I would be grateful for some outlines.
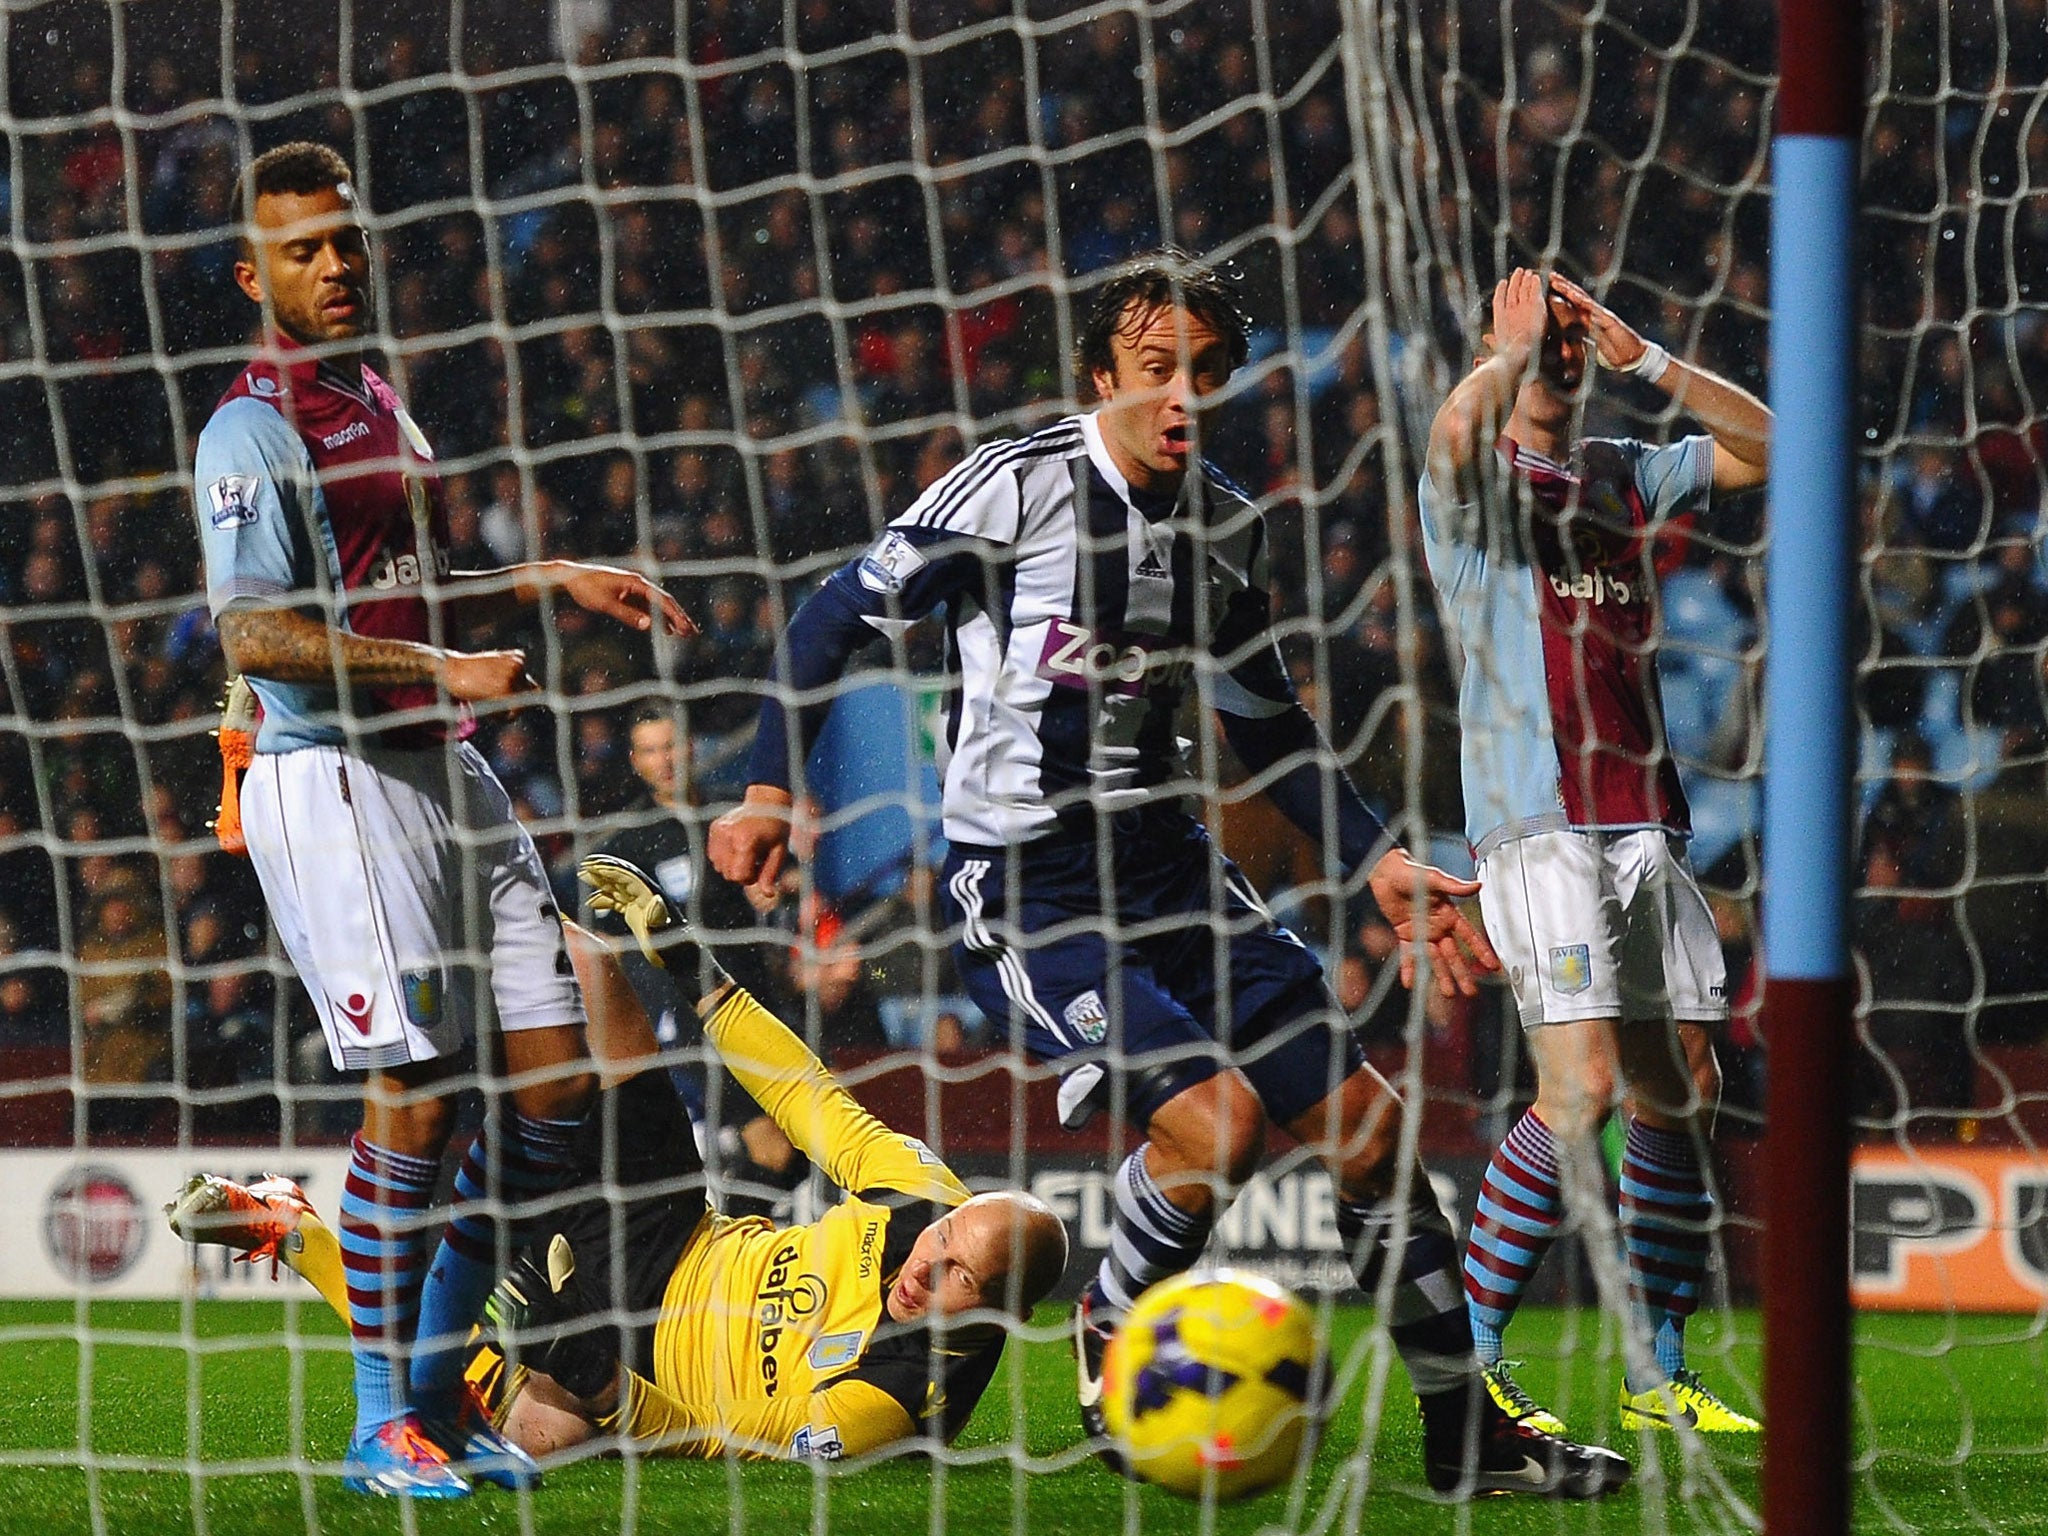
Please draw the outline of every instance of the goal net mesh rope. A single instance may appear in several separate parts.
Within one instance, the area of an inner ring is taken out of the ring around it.
[[[1253,349],[1204,446],[1269,519],[1282,651],[1341,763],[1413,847],[1468,869],[1457,773],[1457,669],[1418,549],[1414,482],[1430,416],[1473,357],[1473,304],[1516,264],[1575,276],[1647,337],[1760,392],[1765,368],[1773,15],[1765,3],[1526,5],[896,0],[895,5],[347,0],[314,20],[279,5],[99,7],[55,1],[0,10],[7,245],[0,262],[0,1100],[25,1160],[18,1294],[74,1298],[78,1432],[10,1459],[85,1468],[98,1515],[102,1468],[195,1470],[185,1455],[121,1457],[94,1441],[96,1294],[261,1294],[181,1249],[158,1281],[154,1208],[187,1169],[332,1168],[360,1090],[334,1071],[246,868],[212,843],[221,654],[204,611],[190,479],[196,434],[248,353],[254,313],[234,287],[229,203],[240,165],[277,142],[322,139],[353,163],[371,228],[379,359],[437,450],[458,569],[564,554],[623,562],[662,579],[705,631],[686,644],[628,642],[570,611],[521,632],[545,699],[517,716],[485,714],[479,736],[570,905],[576,856],[658,820],[635,771],[642,714],[674,722],[701,825],[742,788],[755,708],[795,603],[966,451],[1074,409],[1068,363],[1079,315],[1119,261],[1168,240],[1225,266],[1255,321]],[[2044,1268],[2023,1189],[1992,1197],[1957,1158],[2029,1146],[2048,1076],[2035,1064],[2048,990],[2040,510],[2048,204],[2040,8],[1918,5],[1887,6],[1875,22],[1864,156],[1858,942],[1863,1047],[1853,1093],[1878,1174],[1858,1184],[1858,1283],[1937,1307],[1971,1306],[1963,1236],[2018,1232],[2001,1297],[2031,1309]],[[1051,1082],[960,994],[940,902],[933,756],[949,688],[934,635],[913,630],[851,674],[808,782],[822,833],[780,914],[760,920],[782,1012],[890,1122],[917,1133],[976,1181],[1036,1187],[1071,1219],[1081,1280],[1108,1239],[1104,1175],[1134,1139],[1116,1117],[1073,1139],[1050,1125]],[[1696,1347],[1731,1396],[1754,1401],[1755,1158],[1763,1057],[1755,1013],[1762,503],[1736,498],[1660,544],[1662,701],[1730,974],[1711,1313]],[[1528,1100],[1528,1065],[1501,989],[1450,1007],[1399,989],[1390,935],[1363,900],[1205,745],[1210,825],[1280,915],[1316,948],[1377,1063],[1420,1103],[1420,1152],[1470,1202],[1485,1157]],[[1324,1177],[1298,1148],[1277,1157],[1219,1229],[1217,1252],[1325,1293],[1346,1284]],[[1298,1478],[1289,1519],[1356,1529],[1365,1487],[1415,1483],[1405,1464],[1371,1455],[1402,1380],[1369,1332],[1337,1352],[1372,1407],[1336,1478]],[[1018,1376],[954,1456],[1047,1469],[1076,1459],[1068,1423],[1027,1425]],[[1721,1529],[1752,1522],[1744,1474],[1671,1454],[1649,1486]],[[1585,429],[1661,441],[1690,428],[1654,388],[1603,380]],[[1618,1296],[1617,1263],[1600,1240],[1552,1258],[1542,1300]],[[1597,1352],[1602,1395],[1619,1372],[1618,1317],[1572,1313],[1538,1368]],[[303,1419],[308,1363],[340,1344],[292,1329],[287,1414]],[[762,1173],[731,1135],[712,1145],[715,1180]],[[331,1465],[340,1451],[292,1429],[285,1465]],[[181,1326],[195,1363],[208,1351],[191,1301]]]

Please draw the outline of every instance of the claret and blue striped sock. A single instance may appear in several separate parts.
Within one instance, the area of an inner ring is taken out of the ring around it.
[[[376,1146],[359,1133],[354,1138],[340,1206],[339,1240],[346,1279],[357,1402],[356,1429],[359,1437],[406,1413],[409,1403],[404,1355],[414,1337],[425,1271],[426,1217],[440,1168],[437,1161],[409,1156]]]
[[[1708,1258],[1713,1205],[1694,1139],[1689,1132],[1655,1128],[1631,1118],[1627,1127],[1620,1183],[1620,1216],[1632,1299],[1653,1333],[1657,1363],[1667,1379],[1685,1367],[1684,1327],[1697,1307]],[[1639,1383],[1634,1388],[1642,1391],[1657,1383]]]
[[[1464,1289],[1476,1348],[1482,1362],[1492,1365],[1503,1353],[1502,1335],[1561,1224],[1563,1204],[1557,1147],[1547,1124],[1531,1109],[1519,1120],[1490,1159],[1482,1184],[1464,1258]]]

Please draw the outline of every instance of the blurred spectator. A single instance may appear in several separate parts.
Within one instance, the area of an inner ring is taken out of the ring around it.
[[[522,821],[554,819],[566,809],[561,787],[549,764],[540,755],[541,749],[528,720],[515,716],[497,729],[488,755],[492,766],[514,801],[515,809]]]
[[[700,729],[715,735],[750,725],[758,708],[758,696],[740,685],[768,678],[773,662],[773,632],[761,624],[745,584],[733,579],[714,583],[702,608],[695,615],[701,633],[689,642],[685,678],[704,690],[691,698],[692,716]]]
[[[637,793],[610,823],[621,826],[594,851],[631,862],[653,877],[676,910],[685,914],[717,963],[743,987],[773,1008],[783,990],[771,955],[780,955],[782,935],[761,932],[765,918],[742,889],[716,874],[706,862],[691,780],[689,742],[668,710],[648,706],[636,715],[629,729],[630,761]],[[585,905],[583,922],[621,940],[618,954],[664,1049],[691,1053],[671,1069],[680,1090],[716,1151],[712,1167],[725,1185],[727,1214],[767,1214],[808,1173],[808,1162],[707,1048],[694,1004],[712,978],[678,976],[647,962],[615,916],[596,913]]]
[[[847,913],[844,937],[860,949],[866,983],[877,997],[942,997],[959,995],[963,991],[954,968],[936,890],[936,872],[928,865],[913,863],[902,874],[901,884],[895,892],[864,902],[859,892],[844,897],[841,904]]]
[[[1962,911],[1984,973],[1984,1005],[1975,1025],[1975,1039],[1986,1043],[2039,1044],[2048,1033],[2048,946],[2042,936],[2048,933],[2048,775],[2043,775],[2048,739],[2037,725],[2009,728],[2004,743],[2005,764],[1995,780],[1968,803],[1967,812],[1976,829]]]
[[[1902,474],[1899,492],[1900,523],[1899,538],[1903,545],[1948,553],[1970,550],[1982,536],[1987,525],[1985,508],[1975,486],[1959,470],[1953,448],[1928,445],[1919,448]]]
[[[2048,725],[2043,706],[2043,642],[2048,640],[2048,601],[2037,584],[2026,547],[2010,546],[2000,552],[2009,559],[1979,596],[1959,607],[1943,640],[1946,655],[1964,664],[1965,695],[1971,724],[2036,731]]]
[[[274,1136],[280,1125],[274,1048],[274,1023],[269,977],[238,970],[187,983],[184,1027],[189,1045],[189,1086],[217,1092],[194,1106],[192,1120],[196,1135]],[[249,1094],[217,1094],[220,1089],[249,1088]]]
[[[1852,930],[1868,979],[1867,1051],[1859,1061],[1858,1099],[1864,1113],[1886,1119],[1928,1108],[1960,1108],[1970,1103],[1972,1062],[1962,1012],[1974,986],[1969,946],[1959,925],[1959,888],[1965,869],[1967,831],[1961,795],[1932,778],[1933,757],[1925,740],[1908,730],[1895,741],[1890,775],[1864,823],[1859,852],[1860,885]]]
[[[92,1088],[128,1087],[161,1080],[168,1065],[170,988],[164,933],[149,914],[140,890],[125,880],[104,891],[93,904],[90,922],[78,950],[79,969],[78,996],[83,1046],[80,1074]],[[94,1135],[134,1136],[145,1129],[157,1105],[148,1098],[135,1095],[92,1097],[87,1125]]]
[[[0,971],[0,1046],[63,1046],[70,1039],[69,1016],[65,1003],[62,974],[50,970],[23,970]]]
[[[491,566],[515,564],[526,558],[528,546],[527,525],[519,469],[513,464],[501,464],[490,472],[490,500],[479,512],[477,530],[492,554]]]
[[[800,931],[800,941],[788,951],[789,1020],[826,1059],[845,1052],[880,1051],[888,1046],[876,1000],[865,976],[859,944],[846,936],[844,920],[819,898],[815,898]]]
[[[64,975],[54,967],[29,963],[22,958],[23,938],[13,923],[0,910],[0,1046],[36,1046],[63,1045],[70,1039]]]

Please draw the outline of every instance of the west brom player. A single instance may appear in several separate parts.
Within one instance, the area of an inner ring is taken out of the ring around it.
[[[961,685],[948,727],[943,799],[948,914],[961,925],[958,968],[977,1004],[1034,1055],[1059,1066],[1063,1119],[1119,1107],[1147,1136],[1116,1173],[1113,1248],[1088,1286],[1075,1321],[1084,1424],[1100,1435],[1100,1359],[1117,1319],[1145,1287],[1194,1263],[1228,1194],[1257,1167],[1269,1119],[1321,1152],[1339,1181],[1339,1224],[1368,1285],[1385,1257],[1398,1271],[1391,1330],[1425,1406],[1427,1475],[1438,1488],[1604,1493],[1628,1474],[1620,1457],[1513,1426],[1480,1393],[1450,1227],[1420,1169],[1398,1169],[1400,1104],[1343,1027],[1314,954],[1275,922],[1182,802],[1200,787],[1175,730],[1183,700],[1220,711],[1227,741],[1290,819],[1362,877],[1404,938],[1420,930],[1447,993],[1495,959],[1452,903],[1476,887],[1408,860],[1341,774],[1325,775],[1326,750],[1293,692],[1269,630],[1266,535],[1260,514],[1197,458],[1200,416],[1247,354],[1247,321],[1216,273],[1167,251],[1104,282],[1077,345],[1076,377],[1097,408],[1021,440],[986,446],[940,479],[793,617],[783,683],[799,707],[765,702],[744,804],[713,825],[712,860],[733,880],[772,879],[786,838],[792,776],[818,736],[830,686],[862,643],[941,606]]]
[[[449,722],[447,703],[495,700],[532,688],[519,650],[452,651],[441,637],[532,605],[548,589],[636,629],[688,629],[679,607],[633,573],[553,561],[482,574],[450,571],[441,494],[428,443],[389,385],[366,365],[368,249],[347,164],[331,148],[300,142],[266,152],[251,165],[236,282],[264,313],[264,341],[202,431],[194,474],[210,601],[230,668],[252,681],[263,715],[240,803],[244,835],[279,936],[313,1000],[337,1067],[368,1073],[363,1128],[356,1137],[341,1216],[358,1399],[346,1481],[361,1491],[447,1497],[469,1491],[462,1467],[505,1484],[530,1478],[533,1464],[489,1429],[460,1390],[460,1347],[495,1278],[495,1228],[472,1202],[521,1199],[556,1182],[592,1087],[582,1060],[582,1006],[540,860],[488,765]],[[473,1040],[522,1081],[461,1163],[456,1210],[430,1259],[425,1222],[453,1119],[454,1058]],[[478,1041],[487,978],[496,1038]]]
[[[1585,1220],[1606,1201],[1594,1140],[1621,1088],[1628,1098],[1620,1216],[1631,1293],[1654,1339],[1654,1365],[1638,1351],[1622,1390],[1621,1425],[1754,1433],[1758,1424],[1714,1396],[1686,1366],[1683,1334],[1705,1271],[1712,1204],[1701,1159],[1720,1085],[1709,1031],[1728,1014],[1717,929],[1685,859],[1689,809],[1664,739],[1654,663],[1656,588],[1653,544],[1665,519],[1704,508],[1711,494],[1757,487],[1766,477],[1771,414],[1754,396],[1702,369],[1671,358],[1568,280],[1519,269],[1495,287],[1481,359],[1436,415],[1420,495],[1427,559],[1466,651],[1460,701],[1468,832],[1480,864],[1484,924],[1506,963],[1538,1079],[1537,1099],[1490,1160],[1465,1260],[1466,1292],[1494,1400],[1526,1422],[1563,1427],[1519,1388],[1501,1360],[1501,1334],[1568,1207]],[[1571,435],[1586,392],[1588,337],[1602,365],[1657,386],[1709,429],[1665,446]]]

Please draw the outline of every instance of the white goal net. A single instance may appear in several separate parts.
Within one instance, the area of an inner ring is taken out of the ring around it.
[[[0,1146],[13,1241],[0,1246],[0,1397],[61,1406],[0,1429],[0,1474],[106,1531],[324,1517],[348,1433],[347,1331],[313,1299],[174,1239],[155,1213],[191,1173],[291,1172],[335,1221],[361,1087],[337,1071],[247,864],[215,844],[222,653],[206,604],[192,474],[198,433],[251,352],[257,312],[236,288],[231,202],[250,158],[299,138],[334,146],[352,165],[371,236],[373,356],[434,446],[457,571],[569,556],[632,566],[678,597],[702,633],[650,643],[560,602],[496,642],[524,645],[542,697],[518,713],[484,711],[475,740],[536,840],[561,909],[577,911],[576,859],[598,848],[685,863],[745,785],[756,718],[797,606],[963,455],[1076,410],[1071,354],[1092,295],[1127,259],[1169,243],[1221,267],[1251,319],[1250,356],[1208,424],[1202,450],[1264,513],[1281,655],[1330,752],[1409,847],[1470,874],[1457,725],[1460,656],[1425,566],[1415,490],[1431,417],[1474,359],[1477,306],[1515,266],[1560,270],[1673,355],[1763,393],[1775,27],[1765,0],[1508,4],[1343,0],[614,0],[166,4],[4,0],[0,35]],[[1872,1342],[1893,1372],[1923,1361],[1960,1395],[1953,1435],[1905,1436],[1885,1401],[1862,1399],[1863,1450],[1894,1529],[1931,1518],[1937,1495],[1884,1483],[1887,1457],[1965,1458],[1972,1385],[2006,1358],[1958,1312],[2038,1314],[2048,1293],[2047,1178],[2033,1152],[2048,1100],[2048,728],[2040,522],[2048,365],[2048,22],[2036,0],[1995,8],[1912,1],[1874,9],[1862,219],[1859,978],[1856,1300],[1906,1317]],[[936,623],[870,650],[846,675],[807,773],[795,874],[719,951],[892,1129],[918,1136],[973,1186],[1033,1189],[1068,1221],[1070,1299],[1112,1243],[1112,1171],[1141,1137],[1117,1112],[1062,1130],[1057,1079],[976,1003],[952,961],[936,768],[960,689]],[[1764,497],[1751,492],[1666,523],[1640,560],[1658,583],[1660,707],[1728,977],[1706,1273],[1691,1359],[1729,1401],[1757,1408],[1757,1160],[1765,1051],[1757,1021]],[[1316,953],[1371,1060],[1425,1111],[1410,1126],[1464,1233],[1489,1162],[1535,1090],[1513,1003],[1498,981],[1451,1003],[1398,986],[1399,946],[1358,882],[1284,822],[1226,750],[1202,749],[1201,815],[1272,911]],[[1006,1374],[920,1484],[779,1483],[633,1460],[563,1494],[645,1530],[724,1510],[842,1530],[1042,1518],[1138,1529],[1141,1507],[1080,1451],[1062,1309],[1019,1328]],[[1352,1531],[1421,1486],[1406,1386],[1344,1258],[1329,1175],[1278,1136],[1210,1248],[1317,1297],[1343,1407],[1265,1521]],[[1754,1525],[1756,1443],[1614,1438],[1627,1284],[1610,1220],[1544,1264],[1507,1346],[1576,1431],[1637,1459],[1628,1528],[1730,1530]],[[716,1198],[790,1221],[835,1196],[725,1110],[730,1087],[653,973],[636,971],[705,1139]],[[1582,431],[1661,443],[1699,429],[1660,389],[1609,373],[1595,379]],[[256,1322],[216,1301],[290,1300]]]

